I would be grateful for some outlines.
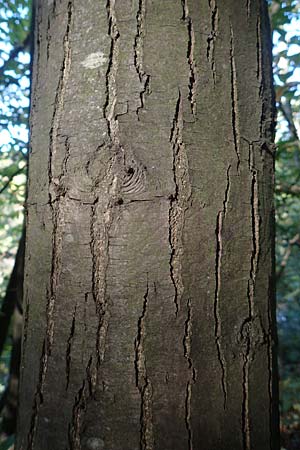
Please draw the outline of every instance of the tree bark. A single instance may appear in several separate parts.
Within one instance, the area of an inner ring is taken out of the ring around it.
[[[275,304],[274,299],[274,229],[273,225],[274,117],[270,37],[266,1],[202,0],[70,0],[41,2],[37,2],[31,122],[31,142],[24,295],[25,310],[20,403],[19,431],[16,446],[18,450],[102,449],[109,450],[251,450],[279,449],[278,436]]]

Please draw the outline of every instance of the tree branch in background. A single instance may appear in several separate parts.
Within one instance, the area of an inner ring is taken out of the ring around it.
[[[25,241],[25,231],[23,230],[18,249],[14,266],[6,291],[4,299],[3,298],[0,314],[0,355],[2,354],[8,331],[11,317],[14,311],[17,302],[22,304],[23,278],[24,255]]]
[[[286,251],[282,259],[279,270],[277,272],[276,277],[276,281],[278,281],[282,275],[285,269],[292,250],[292,246],[296,245],[300,247],[300,235],[298,232],[293,238],[288,241],[288,246],[286,249]]]
[[[13,270],[8,284],[5,296],[3,300],[0,315],[0,354],[1,356],[8,334],[11,320],[13,319],[12,336],[12,350],[10,364],[8,384],[0,400],[0,410],[2,418],[1,432],[7,435],[15,434],[17,418],[18,396],[19,373],[21,354],[22,318],[22,306],[23,290],[24,268],[25,232],[24,226],[18,249]]]
[[[279,104],[279,108],[283,115],[288,125],[289,130],[291,134],[296,141],[298,141],[298,148],[299,146],[299,136],[293,119],[293,115],[292,108],[290,103],[287,99],[285,103],[283,103],[280,99]]]
[[[30,44],[31,36],[29,32],[25,39],[21,44],[19,44],[12,49],[7,60],[6,60],[0,68],[0,77],[2,77],[10,62],[12,61],[17,57],[19,53],[25,50]]]
[[[7,181],[0,190],[0,194],[1,194],[7,189],[14,177],[18,175],[24,171],[24,167],[23,167],[19,169],[9,177]]]

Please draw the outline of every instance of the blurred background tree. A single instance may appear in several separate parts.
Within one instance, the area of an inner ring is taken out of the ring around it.
[[[1,0],[0,5],[0,144],[1,148],[0,159],[0,310],[0,391],[1,429],[0,450],[9,449],[13,443],[13,435],[16,423],[18,378],[20,358],[20,353],[22,281],[23,277],[22,260],[24,239],[20,240],[22,234],[23,226],[27,158],[30,69],[30,43],[31,39],[30,26],[31,5],[29,0]]]
[[[300,93],[299,89],[300,77],[300,1],[290,1],[274,0],[270,3],[270,11],[273,29],[274,52],[274,78],[276,91],[277,113],[277,125],[276,188],[275,196],[276,214],[276,234],[277,316],[279,344],[280,397],[282,447],[288,449],[300,449],[300,270],[300,139]]]
[[[28,145],[28,120],[30,81],[31,13],[31,0],[0,0],[0,212],[0,405],[1,419],[0,450],[12,448],[15,428],[17,405],[18,372],[20,353],[20,338],[22,286],[22,261],[24,237],[23,230],[23,223]],[[275,194],[277,235],[276,242],[276,257],[279,351],[281,427],[282,435],[282,448],[287,450],[300,449],[300,273],[299,269],[300,253],[300,92],[300,2],[296,0],[271,0],[269,4],[273,31],[274,51],[274,76],[278,114],[276,172],[276,190]]]

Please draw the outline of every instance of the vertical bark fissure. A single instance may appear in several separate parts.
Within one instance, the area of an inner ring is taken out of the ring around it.
[[[72,18],[73,6],[72,2],[68,2],[68,6],[67,27],[63,42],[63,51],[64,51],[62,67],[54,102],[54,110],[52,118],[50,133],[49,158],[48,169],[50,199],[50,204],[55,200],[58,187],[58,181],[54,174],[54,160],[57,150],[57,140],[59,127],[61,116],[64,106],[64,100],[71,64],[71,58],[70,35]]]
[[[257,16],[257,22],[256,26],[257,40],[256,44],[257,50],[257,78],[260,84],[259,89],[259,97],[262,103],[261,115],[260,120],[260,139],[263,144],[266,140],[266,124],[268,121],[267,115],[268,111],[267,111],[269,100],[265,98],[265,93],[266,89],[265,82],[265,76],[263,68],[263,59],[262,34],[262,24],[261,19],[263,16],[262,5],[260,11]],[[268,94],[271,95],[271,93],[269,90]],[[272,119],[274,123],[274,115]]]
[[[46,54],[47,62],[49,61],[50,51],[51,38],[50,29],[51,27],[50,16],[48,16],[47,28],[46,33],[46,37],[47,45]]]
[[[187,57],[189,68],[189,85],[188,83],[189,92],[188,97],[191,107],[192,114],[195,116],[196,114],[196,95],[197,79],[197,75],[196,64],[194,55],[195,43],[195,38],[194,27],[192,19],[189,14],[188,0],[182,0],[183,13],[182,20],[187,23],[188,40]]]
[[[192,382],[188,381],[186,389],[186,404],[185,419],[188,436],[188,450],[193,450],[193,433],[191,421],[191,410],[192,390]]]
[[[92,379],[91,370],[93,359],[91,355],[86,368],[86,376],[82,383],[82,384],[77,393],[74,404],[72,412],[72,420],[69,425],[68,430],[69,446],[70,450],[81,450],[81,439],[82,417],[86,413],[87,399],[87,389],[90,398],[92,395],[92,384],[91,377]]]
[[[174,294],[175,314],[177,317],[180,307],[180,302],[184,289],[181,272],[181,261],[183,253],[183,244],[182,240],[185,217],[185,212],[188,207],[192,191],[188,171],[188,161],[184,143],[182,139],[183,120],[182,103],[182,97],[180,89],[174,115],[173,124],[170,135],[170,142],[172,147],[173,157],[173,162],[172,166],[174,183],[174,194],[170,196],[169,223],[169,241],[171,250],[170,261],[170,275],[174,288]]]
[[[260,246],[259,242],[260,238],[260,225],[259,202],[258,184],[257,177],[257,170],[255,169],[254,150],[253,144],[249,144],[249,168],[251,175],[251,196],[250,200],[251,210],[252,249],[251,251],[250,272],[247,289],[248,307],[249,313],[242,326],[241,331],[241,337],[243,341],[246,340],[246,347],[243,356],[244,360],[243,369],[243,411],[242,415],[243,421],[243,428],[244,450],[250,450],[251,446],[250,431],[249,402],[249,373],[252,353],[254,352],[254,348],[255,342],[251,340],[252,334],[253,321],[255,320],[255,303],[254,299],[255,293],[255,284],[260,252]]]
[[[98,325],[96,342],[97,366],[99,367],[104,358],[106,337],[109,321],[108,301],[106,293],[106,284],[107,270],[109,263],[109,230],[113,220],[112,213],[111,202],[109,199],[102,205],[97,197],[94,203],[91,207],[91,212],[90,233],[91,237],[90,246],[92,258],[92,294],[95,305],[96,313],[98,317]]]
[[[106,99],[103,110],[104,117],[107,121],[108,135],[112,143],[119,146],[118,126],[118,122],[115,117],[115,107],[117,100],[116,75],[118,67],[118,63],[119,47],[118,40],[120,36],[117,26],[117,22],[115,8],[115,0],[107,0],[107,6],[108,34],[111,39],[111,43],[108,67],[106,74]]]
[[[56,0],[53,0],[52,7],[52,15],[55,16],[56,12]]]
[[[247,320],[251,323],[254,317],[254,311],[255,305],[254,301],[255,287],[256,276],[258,268],[258,264],[260,252],[260,246],[259,242],[260,238],[260,224],[259,201],[258,185],[257,176],[257,171],[255,168],[254,153],[254,149],[253,144],[249,144],[249,167],[251,175],[251,196],[250,200],[251,210],[251,219],[252,241],[252,246],[250,264],[250,277],[249,275],[247,294],[249,305],[249,316]]]
[[[118,40],[120,36],[117,26],[117,22],[115,8],[115,0],[108,0],[106,5],[107,11],[108,33],[111,40],[109,60],[106,75],[106,97],[103,109],[103,113],[107,123],[107,131],[111,147],[113,148],[114,153],[110,161],[103,180],[96,179],[93,187],[94,195],[94,202],[91,206],[90,229],[90,247],[92,259],[92,294],[98,319],[98,324],[96,342],[97,366],[94,371],[98,369],[104,359],[105,352],[106,338],[110,316],[108,308],[108,301],[106,291],[106,285],[107,271],[109,263],[109,233],[113,220],[113,213],[114,199],[118,189],[118,177],[115,171],[115,167],[118,157],[117,152],[121,149],[119,137],[119,132],[118,121],[115,116],[115,107],[117,100],[117,93],[116,78],[118,66],[119,47]],[[92,378],[94,384],[96,385],[96,373]]]
[[[261,33],[261,22],[259,14],[257,17],[256,28],[256,41],[257,57],[257,61],[256,76],[258,81],[262,82],[261,76],[262,72],[261,62],[262,56],[262,52]],[[260,88],[261,90],[261,85]]]
[[[218,31],[218,19],[219,21],[218,13],[218,9],[216,0],[208,0],[209,7],[211,11],[211,30],[207,38],[207,48],[206,52],[207,60],[210,64],[213,77],[214,86],[216,83],[216,74],[215,51],[215,41],[217,37]]]
[[[233,137],[234,143],[234,147],[237,158],[237,172],[239,175],[240,159],[240,144],[239,121],[238,105],[237,82],[237,78],[235,58],[234,51],[234,41],[233,28],[231,24],[230,29],[230,56],[231,78],[231,116]]]
[[[251,14],[251,0],[246,0],[246,4],[247,18],[249,21]]]
[[[193,313],[191,300],[189,299],[187,302],[187,318],[185,324],[185,333],[183,342],[184,350],[184,356],[187,361],[190,374],[189,378],[187,382],[186,390],[185,417],[186,426],[188,437],[188,450],[193,450],[193,433],[191,419],[191,410],[192,390],[192,386],[196,379],[196,369],[194,368],[193,361],[191,354],[192,325]]]
[[[260,224],[259,207],[258,187],[257,180],[257,173],[254,168],[252,172],[251,189],[251,210],[252,232],[252,250],[251,257],[250,274],[248,294],[249,302],[249,316],[252,318],[254,315],[254,295],[256,275],[258,266],[259,255],[260,251],[259,240],[259,228]]]
[[[223,203],[223,209],[218,213],[215,233],[216,235],[216,254],[215,277],[216,280],[215,285],[214,312],[215,324],[215,340],[217,348],[218,358],[221,367],[222,375],[221,381],[224,400],[224,409],[226,409],[227,397],[226,363],[224,354],[221,343],[221,329],[220,304],[221,278],[223,243],[223,238],[222,234],[223,226],[223,222],[226,216],[228,205],[230,189],[230,173],[231,165],[228,166],[227,173],[227,183]]]
[[[81,418],[81,412],[85,406],[85,380],[84,380],[81,387],[78,392],[75,398],[75,402],[72,413],[72,422],[69,426],[69,437],[68,435],[69,441],[69,446],[70,450],[80,450],[81,448],[80,438]]]
[[[40,406],[43,402],[43,393],[49,358],[52,350],[54,334],[54,315],[57,290],[61,268],[61,254],[63,219],[62,209],[60,204],[59,187],[59,180],[53,176],[54,169],[53,162],[57,149],[57,139],[60,120],[64,105],[64,97],[70,69],[71,60],[70,36],[73,8],[72,2],[68,2],[67,13],[67,23],[66,30],[63,41],[63,60],[61,70],[61,74],[59,79],[55,97],[54,110],[52,118],[50,133],[49,146],[48,178],[49,182],[49,203],[52,214],[53,229],[52,252],[52,258],[50,280],[50,287],[47,291],[46,320],[46,335],[44,341],[42,355],[40,361],[39,379],[34,398],[33,411],[31,419],[31,426],[28,435],[28,449],[33,449],[38,417],[38,413]]]
[[[70,145],[69,138],[70,137],[66,136],[65,141],[65,154],[62,165],[62,173],[60,177],[61,178],[66,174],[67,170],[67,166],[70,156]]]
[[[249,409],[249,374],[250,354],[251,346],[249,336],[246,342],[246,350],[244,355],[243,374],[242,386],[243,390],[242,414],[242,424],[243,444],[244,450],[251,450],[250,439],[250,432]]]
[[[67,340],[66,360],[66,391],[68,390],[70,378],[71,362],[71,357],[72,343],[75,331],[76,315],[77,304],[75,306],[72,319],[69,336]]]
[[[140,109],[144,108],[145,104],[145,95],[150,93],[150,76],[144,71],[143,66],[143,53],[145,29],[146,2],[146,0],[139,0],[137,15],[136,13],[137,29],[136,34],[134,42],[134,63],[136,71],[138,75],[141,86],[140,97],[140,106],[136,110],[137,117],[139,118],[139,113]]]
[[[22,344],[24,348],[25,346],[27,341],[28,331],[29,317],[30,305],[28,297],[28,294],[27,291],[24,297],[26,301],[25,302],[24,314],[23,323],[24,323],[23,328],[23,340]]]
[[[148,277],[147,279],[147,285],[145,294],[143,300],[143,306],[142,313],[138,320],[137,333],[135,341],[135,361],[136,381],[136,385],[139,390],[141,397],[140,435],[140,450],[153,450],[154,447],[152,412],[152,387],[151,382],[148,377],[144,344],[146,336],[146,323],[145,325],[149,298],[149,290]]]

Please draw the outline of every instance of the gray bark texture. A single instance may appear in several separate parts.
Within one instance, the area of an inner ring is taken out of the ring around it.
[[[274,118],[270,38],[266,2],[262,0],[41,0],[37,2],[31,122],[31,141],[24,295],[24,328],[18,441],[17,450],[278,450],[275,311],[273,285],[273,226]]]

